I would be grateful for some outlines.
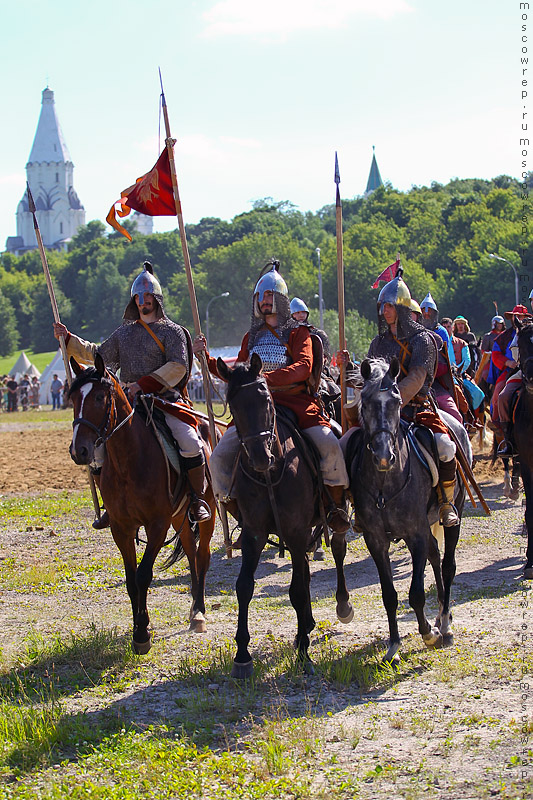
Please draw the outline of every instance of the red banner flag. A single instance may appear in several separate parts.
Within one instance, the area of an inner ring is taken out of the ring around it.
[[[400,261],[399,259],[386,268],[377,278],[371,288],[375,289],[379,288],[380,281],[388,282],[396,277],[400,266]]]
[[[131,241],[132,237],[116,218],[116,214],[121,218],[127,217],[132,209],[149,216],[169,216],[176,215],[176,208],[173,191],[168,152],[166,147],[151,171],[136,180],[135,184],[122,191],[120,199],[116,202],[120,204],[120,209],[115,210],[115,202],[111,208],[106,218],[109,224]]]

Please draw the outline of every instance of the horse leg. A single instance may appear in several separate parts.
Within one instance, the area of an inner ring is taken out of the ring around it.
[[[428,542],[427,533],[407,541],[408,546],[410,550],[412,559],[413,571],[409,595],[409,601],[411,606],[415,612],[418,622],[418,628],[424,642],[427,647],[436,647],[442,645],[442,636],[438,628],[432,628],[426,617],[424,608],[425,604],[424,573],[428,555]]]
[[[444,554],[442,562],[442,574],[444,586],[444,599],[441,607],[439,628],[443,638],[443,645],[446,646],[453,644],[453,633],[450,626],[452,619],[452,614],[450,610],[451,588],[456,572],[456,565],[455,554],[460,532],[460,523],[458,525],[444,529],[445,535],[445,545]]]
[[[150,622],[147,607],[147,593],[153,577],[153,567],[155,560],[163,545],[169,524],[158,520],[145,525],[147,544],[142,558],[137,570],[136,581],[138,592],[138,610],[133,633],[133,649],[138,654],[145,654],[151,649],[151,634],[148,628]]]
[[[290,599],[297,616],[297,630],[295,645],[299,662],[303,665],[304,670],[309,674],[314,674],[314,669],[308,654],[309,642],[309,633],[315,628],[315,622],[312,613],[311,601],[309,588],[310,584],[310,574],[307,554],[302,550],[297,552],[291,548],[292,576],[289,592]]]
[[[435,536],[431,535],[429,539],[428,558],[432,567],[435,579],[437,594],[439,605],[439,612],[434,625],[440,629],[444,604],[444,589],[442,575],[441,561],[438,543]]]
[[[528,465],[522,464],[522,477],[526,500],[525,522],[527,531],[526,563],[524,569],[524,578],[529,580],[533,578],[533,481],[533,475]]]
[[[336,611],[337,617],[342,624],[347,624],[351,622],[354,616],[353,608],[349,600],[349,594],[346,585],[344,570],[344,562],[347,546],[344,534],[337,534],[333,533],[331,547],[335,561],[337,574],[337,583],[336,598],[337,602]]]
[[[137,579],[138,567],[134,537],[135,531],[127,533],[112,520],[111,525],[112,536],[120,551],[124,562],[127,591],[131,601],[133,617],[133,629],[132,648],[136,654],[146,654],[150,648],[150,636],[147,630],[149,619],[146,611],[146,619],[140,615],[140,594]]]
[[[215,516],[212,512],[211,519],[205,522],[199,523],[200,538],[197,548],[194,532],[188,520],[186,520],[180,535],[182,545],[188,560],[191,574],[191,587],[192,601],[189,618],[190,622],[189,630],[197,633],[206,632],[205,607],[205,580],[210,561],[210,542],[214,528]]]
[[[238,602],[238,622],[236,635],[237,651],[230,676],[239,679],[245,679],[251,677],[253,670],[253,661],[248,649],[250,638],[248,626],[248,613],[249,605],[253,595],[254,587],[254,577],[260,555],[266,542],[267,536],[263,534],[254,535],[247,527],[243,525],[241,551],[242,555],[240,572],[236,584],[236,591]]]
[[[520,463],[518,458],[514,457],[513,456],[512,460],[511,487],[509,497],[511,500],[516,501],[519,499],[520,491],[519,493],[520,471]]]
[[[503,493],[504,497],[509,498],[511,493],[511,482],[509,470],[509,457],[503,457],[502,459],[504,470],[504,478]]]
[[[378,571],[380,581],[383,603],[388,617],[389,633],[389,647],[383,661],[393,663],[399,660],[397,654],[400,644],[400,639],[397,621],[398,596],[394,587],[389,552],[389,542],[385,540],[379,540],[368,534],[364,533],[365,542],[374,561]]]

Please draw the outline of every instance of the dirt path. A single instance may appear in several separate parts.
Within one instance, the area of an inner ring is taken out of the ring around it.
[[[401,681],[387,688],[366,692],[355,686],[334,686],[315,677],[299,686],[290,683],[283,698],[272,697],[271,714],[282,703],[285,714],[296,716],[309,706],[321,720],[322,754],[340,769],[360,775],[364,788],[366,772],[386,763],[398,773],[383,774],[381,798],[407,797],[415,775],[431,787],[430,797],[478,799],[485,780],[488,794],[495,794],[498,783],[513,785],[520,780],[520,721],[532,711],[531,694],[524,703],[521,680],[531,683],[531,591],[521,580],[524,546],[522,505],[501,498],[502,470],[491,466],[487,455],[482,457],[475,471],[494,514],[488,519],[467,505],[457,557],[458,569],[453,592],[455,647],[439,653],[432,665],[408,670]],[[129,633],[131,621],[120,560],[108,532],[93,533],[89,526],[93,513],[86,507],[75,520],[58,518],[29,531],[12,522],[3,526],[0,542],[1,583],[0,598],[3,658],[8,660],[33,636],[53,637],[85,632],[91,624]],[[224,556],[221,531],[217,528],[208,583],[208,633],[195,637],[187,633],[188,578],[184,563],[170,572],[163,572],[159,560],[148,600],[156,639],[152,653],[139,666],[136,679],[112,692],[102,686],[70,696],[66,702],[69,712],[120,713],[125,719],[148,725],[165,718],[179,721],[180,697],[186,698],[175,675],[184,659],[234,639],[236,608],[234,587],[240,564],[239,555],[229,561]],[[348,626],[341,625],[334,616],[334,563],[328,550],[325,562],[311,562],[311,589],[317,626],[311,640],[311,656],[327,643],[342,656],[379,641],[384,653],[387,627],[375,568],[360,537],[350,537],[346,565],[347,580],[355,610],[355,620]],[[86,487],[85,473],[68,458],[69,428],[0,432],[0,491],[4,497]],[[261,659],[271,660],[275,641],[292,642],[296,623],[287,595],[291,564],[267,547],[258,569],[256,589],[251,608],[251,650]],[[404,650],[415,662],[424,651],[407,600],[411,561],[403,543],[393,546],[395,580],[400,599],[399,621]],[[216,695],[233,697],[232,685],[224,674],[211,684]],[[433,594],[427,596],[431,615],[437,610]],[[360,796],[377,797],[374,786]],[[529,781],[533,776],[531,764],[524,773]],[[426,586],[433,580],[428,570]]]

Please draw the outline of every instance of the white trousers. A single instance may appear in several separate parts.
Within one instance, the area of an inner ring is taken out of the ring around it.
[[[181,454],[184,459],[191,458],[199,455],[202,450],[200,439],[196,428],[168,413],[165,413],[165,419],[178,445]]]
[[[301,432],[313,441],[320,454],[320,463],[324,484],[331,486],[341,486],[345,488],[348,486],[348,477],[344,458],[338,441],[335,435],[329,427],[318,425]],[[210,470],[212,477],[213,490],[216,496],[223,498],[230,495],[232,475],[240,444],[235,426],[230,426],[214,449],[210,461]]]

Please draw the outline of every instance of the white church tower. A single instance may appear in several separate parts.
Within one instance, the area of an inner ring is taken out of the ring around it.
[[[38,222],[45,247],[58,250],[65,250],[70,239],[85,222],[85,211],[73,187],[73,164],[56,114],[53,91],[47,87],[42,93],[42,107],[32,148],[26,168],[27,178],[36,205]],[[26,192],[17,207],[17,236],[8,237],[5,249],[17,255],[37,247],[32,216],[28,209],[28,202]]]

